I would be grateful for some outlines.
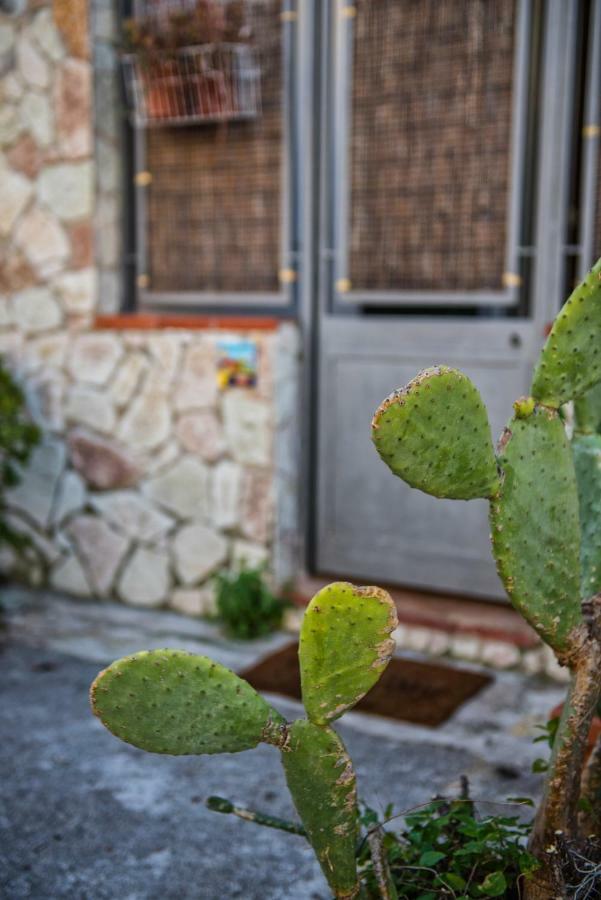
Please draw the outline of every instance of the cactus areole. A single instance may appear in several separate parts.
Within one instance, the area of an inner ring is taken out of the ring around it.
[[[354,768],[343,743],[329,723],[354,706],[379,679],[391,658],[393,646],[391,635],[397,624],[396,608],[388,593],[376,587],[359,588],[347,583],[334,583],[320,591],[309,605],[302,628],[299,652],[302,676],[302,698],[308,718],[289,723],[244,680],[209,658],[169,649],[145,651],[116,661],[97,676],[90,690],[92,709],[111,733],[140,749],[159,754],[192,755],[237,752],[254,748],[262,741],[279,749],[288,787],[302,823],[295,831],[304,835],[313,848],[334,897],[349,900],[360,894],[356,855],[359,821]]]
[[[595,750],[582,779],[583,754],[591,719],[601,692],[601,386],[601,259],[568,299],[553,325],[536,367],[529,396],[516,399],[513,413],[493,455],[486,412],[478,391],[462,372],[442,366],[427,369],[383,401],[373,418],[373,442],[388,467],[410,485],[436,497],[468,499],[482,497],[489,499],[492,550],[500,577],[511,602],[571,672],[571,685],[556,737],[544,796],[536,817],[530,846],[543,862],[539,873],[525,888],[527,898],[567,897],[561,858],[592,832],[601,840],[601,745]],[[572,441],[568,439],[560,407],[574,400],[575,417]],[[578,814],[580,800],[584,809],[598,811]]]

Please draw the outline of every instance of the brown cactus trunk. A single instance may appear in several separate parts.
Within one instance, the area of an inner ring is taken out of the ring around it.
[[[601,646],[594,636],[581,641],[572,668],[572,681],[562,713],[554,745],[550,768],[544,795],[536,815],[528,849],[541,861],[541,868],[526,885],[524,895],[527,900],[553,900],[567,896],[561,873],[559,843],[578,841],[578,807],[584,758],[590,726],[600,694],[599,673],[601,665]]]
[[[582,779],[581,794],[586,803],[579,816],[579,827],[582,835],[586,837],[595,836],[601,839],[601,735],[599,735],[584,770]]]
[[[524,884],[523,896],[524,900],[562,900],[566,897],[564,884],[559,885],[552,872],[546,869],[542,869]]]

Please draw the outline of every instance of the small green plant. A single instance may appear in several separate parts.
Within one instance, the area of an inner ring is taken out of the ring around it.
[[[572,680],[553,743],[543,799],[537,812],[529,847],[543,864],[525,889],[528,900],[569,895],[565,860],[575,857],[591,832],[601,835],[601,812],[595,820],[579,818],[581,807],[601,809],[601,747],[597,748],[581,784],[583,759],[592,717],[601,695],[601,643],[601,440],[598,431],[601,421],[601,263],[600,259],[558,314],[535,368],[530,396],[520,398],[494,453],[487,413],[477,389],[464,373],[442,365],[422,371],[409,384],[393,393],[380,405],[373,418],[373,441],[388,468],[411,486],[437,497],[468,500],[480,497],[489,501],[492,550],[501,580],[513,605],[553,650],[560,664],[569,667]],[[568,439],[562,407],[574,400],[577,419],[573,443]]]
[[[369,807],[363,809],[362,822],[369,836],[379,830],[379,839],[386,858],[391,880],[398,897],[408,900],[434,900],[439,897],[486,898],[498,897],[519,899],[519,887],[538,867],[538,861],[524,847],[530,827],[517,817],[480,815],[467,794],[457,799],[437,799],[404,817],[404,829],[399,833],[387,830],[385,826],[396,818],[391,807],[386,810],[383,821]],[[367,838],[359,849],[360,872],[367,896],[376,900],[381,897],[380,881],[377,871],[377,859]]]
[[[375,587],[359,588],[347,583],[335,583],[321,590],[308,605],[301,628],[299,650],[302,696],[307,717],[289,723],[243,679],[206,657],[169,649],[143,652],[118,660],[98,675],[91,688],[91,707],[107,728],[120,739],[149,752],[174,755],[237,752],[250,749],[262,742],[278,747],[288,787],[301,820],[303,833],[311,844],[334,896],[350,900],[360,894],[356,855],[360,824],[353,765],[342,741],[331,725],[371,689],[388,665],[395,644],[390,635],[397,624],[396,607],[387,592]]]
[[[19,485],[24,469],[35,446],[39,443],[41,436],[39,428],[29,420],[26,412],[23,392],[0,360],[0,545],[6,544],[18,552],[23,550],[27,545],[27,538],[14,529],[6,520],[5,490]]]
[[[242,567],[237,570],[225,570],[215,576],[217,616],[231,636],[241,639],[252,639],[270,633],[280,627],[283,615],[288,603],[270,590],[265,578],[265,571],[263,567],[249,568]]]

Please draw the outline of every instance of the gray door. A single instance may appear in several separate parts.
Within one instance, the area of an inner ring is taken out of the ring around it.
[[[460,368],[473,379],[488,406],[494,439],[511,413],[511,401],[528,390],[532,363],[563,293],[563,223],[568,189],[566,123],[571,107],[569,90],[580,5],[530,0],[418,0],[359,0],[324,4],[322,195],[315,395],[317,399],[313,560],[316,571],[366,580],[494,597],[503,596],[490,555],[486,502],[437,501],[407,487],[387,470],[370,443],[370,420],[380,400],[428,365],[443,363]]]

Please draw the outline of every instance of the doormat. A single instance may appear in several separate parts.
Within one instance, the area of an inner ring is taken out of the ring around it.
[[[461,705],[480,691],[492,681],[491,677],[463,669],[394,657],[377,684],[355,707],[360,711],[402,721],[433,727],[443,724]],[[298,646],[295,641],[240,674],[257,690],[281,694],[297,699],[301,698]]]

